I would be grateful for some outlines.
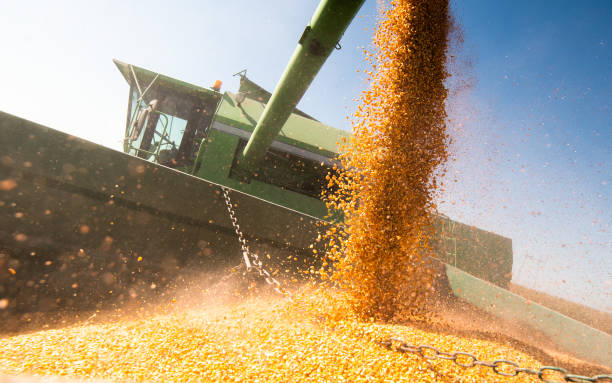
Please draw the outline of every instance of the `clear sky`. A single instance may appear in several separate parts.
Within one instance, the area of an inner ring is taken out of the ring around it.
[[[449,188],[439,209],[453,218],[513,238],[515,282],[612,312],[612,242],[610,230],[612,204],[610,200],[612,135],[612,1],[504,1],[466,0],[453,2],[454,14],[464,33],[464,46],[454,49],[456,65],[454,78],[468,85],[453,92],[448,107],[456,161],[450,166]],[[4,1],[0,7],[0,110],[115,148],[121,149],[129,88],[111,61],[112,57],[205,87],[220,79],[225,90],[236,90],[238,83],[232,74],[246,68],[250,78],[272,91],[318,1],[129,1]],[[368,0],[342,40],[342,50],[333,53],[300,104],[300,108],[332,126],[351,129],[346,119],[366,82],[356,70],[365,67],[360,48],[369,44],[376,19],[376,1]]]

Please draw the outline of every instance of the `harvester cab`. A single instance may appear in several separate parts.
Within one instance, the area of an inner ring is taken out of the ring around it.
[[[184,86],[176,81],[166,81],[158,75],[148,71],[115,61],[130,85],[128,112],[123,149],[127,153],[173,168],[187,168],[192,165],[206,131],[210,125],[221,95],[217,90]]]

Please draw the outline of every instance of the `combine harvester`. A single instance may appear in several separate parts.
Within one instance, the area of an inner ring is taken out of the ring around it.
[[[224,190],[228,190],[234,215],[252,252],[260,254],[269,270],[280,270],[278,277],[292,278],[316,265],[311,246],[320,253],[325,249],[315,240],[322,229],[316,224],[328,214],[320,196],[324,178],[336,162],[337,142],[349,133],[325,125],[295,107],[360,7],[362,1],[322,1],[303,33],[296,50],[272,95],[241,73],[238,93],[220,92],[220,82],[209,88],[200,87],[115,60],[115,64],[130,86],[123,154],[0,111],[0,298],[5,305],[0,312],[0,331],[17,331],[28,314],[83,311],[136,301],[153,289],[159,290],[200,272],[224,270],[241,262],[244,255],[224,199]],[[457,297],[504,319],[524,323],[558,341],[559,345],[582,359],[612,367],[612,337],[568,317],[528,301],[506,290],[512,271],[512,240],[438,215],[436,219],[437,258],[444,263],[449,284]]]

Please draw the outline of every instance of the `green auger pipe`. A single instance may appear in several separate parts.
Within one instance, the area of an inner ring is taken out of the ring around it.
[[[309,24],[305,29],[291,58],[242,154],[240,165],[244,170],[253,171],[270,146],[297,105],[322,66],[333,50],[337,47],[344,32],[362,5],[364,0],[322,0],[315,12]]]

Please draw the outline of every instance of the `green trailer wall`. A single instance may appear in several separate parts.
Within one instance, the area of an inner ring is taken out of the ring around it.
[[[511,280],[512,274],[513,260],[512,239],[452,220],[443,216],[436,216],[434,220],[435,230],[434,246],[436,257],[446,263],[492,283],[505,288]]]
[[[536,303],[530,301],[507,290],[494,285],[447,264],[445,270],[450,285],[455,296],[499,318],[523,327],[525,332],[537,331],[545,335],[560,347],[576,357],[607,367],[612,369],[612,335],[603,332]]]

